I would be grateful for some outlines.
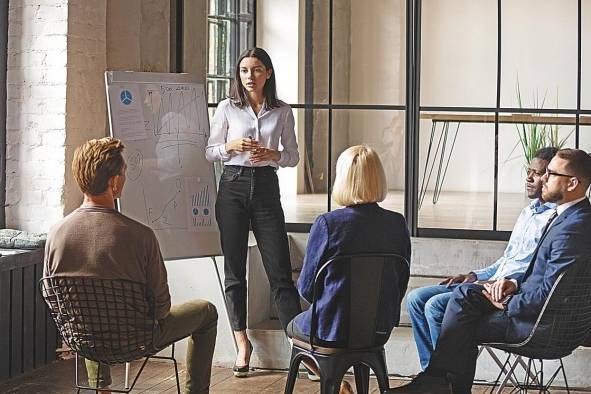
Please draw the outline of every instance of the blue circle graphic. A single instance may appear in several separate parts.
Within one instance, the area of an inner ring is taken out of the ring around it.
[[[203,209],[203,214],[206,215],[208,215],[209,214],[209,210],[206,208]]]
[[[193,211],[193,215],[198,215],[198,208],[194,208]]]
[[[132,103],[133,99],[133,97],[130,91],[128,90],[123,90],[120,95],[120,99],[121,101],[124,105],[128,105]]]

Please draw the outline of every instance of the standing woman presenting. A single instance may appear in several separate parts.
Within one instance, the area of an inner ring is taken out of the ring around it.
[[[248,373],[252,346],[246,334],[246,263],[249,225],[255,235],[277,308],[280,321],[284,330],[293,317],[300,313],[299,297],[292,280],[288,242],[276,171],[278,167],[292,167],[297,165],[299,156],[294,127],[294,119],[291,108],[277,98],[274,71],[270,56],[262,48],[253,48],[242,53],[237,64],[229,98],[219,103],[211,124],[211,133],[205,155],[209,161],[221,160],[225,166],[220,180],[215,210],[224,254],[225,294],[230,321],[238,347],[238,355],[233,371],[236,377],[245,377]],[[279,142],[283,148],[279,151]]]

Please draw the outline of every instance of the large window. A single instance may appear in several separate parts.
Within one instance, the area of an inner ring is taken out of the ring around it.
[[[390,190],[383,207],[404,211],[405,113],[405,56],[406,50],[405,1],[357,0],[332,1],[328,0],[284,1],[258,0],[257,5],[257,45],[268,50],[275,64],[279,96],[294,108],[301,161],[296,169],[280,169],[282,203],[289,229],[306,231],[318,214],[338,208],[329,197],[334,180],[336,160],[341,152],[351,145],[366,144],[377,150],[384,164]]]
[[[255,39],[254,21],[255,9],[255,0],[209,0],[208,28],[209,42],[208,49],[207,80],[208,102],[217,103],[226,97],[233,77],[233,68],[237,59],[242,51],[254,45]]]
[[[540,145],[591,148],[583,143],[584,125],[589,119],[581,109],[581,46],[586,41],[580,27],[591,23],[591,13],[582,9],[578,0],[497,0],[424,0],[416,6],[421,8],[420,35],[420,75],[419,168],[418,235],[506,238],[521,210],[528,202],[524,188],[527,162],[524,150],[536,150],[532,140],[538,138],[546,141]]]
[[[522,136],[543,135],[547,144],[591,150],[591,72],[591,39],[586,39],[591,21],[591,3],[577,0],[323,0],[259,0],[247,7],[255,13],[235,19],[235,31],[244,22],[248,37],[254,37],[254,14],[256,14],[256,44],[268,50],[274,62],[279,96],[293,107],[301,159],[297,169],[280,169],[282,199],[289,230],[306,232],[316,215],[337,208],[329,196],[334,179],[336,158],[348,146],[364,143],[378,150],[385,167],[390,191],[382,206],[405,213],[412,234],[420,236],[506,239],[521,209],[528,203],[524,185],[526,161]],[[237,46],[244,44],[241,33],[227,34],[226,19],[216,19],[219,9],[210,13],[209,94],[211,107],[226,95]]]

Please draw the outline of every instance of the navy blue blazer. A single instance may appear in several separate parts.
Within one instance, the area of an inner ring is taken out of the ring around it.
[[[591,248],[591,204],[587,198],[570,207],[557,217],[551,226],[541,239],[526,273],[510,276],[519,282],[519,290],[508,303],[506,313],[512,321],[511,337],[522,338],[530,333],[552,287],[561,273],[573,268],[578,264],[590,264]]]
[[[404,217],[398,213],[381,208],[377,203],[371,203],[342,208],[319,216],[311,228],[302,270],[298,282],[298,289],[301,296],[309,302],[312,302],[314,278],[318,268],[333,257],[341,255],[365,253],[395,253],[407,258],[410,263],[411,248],[409,235]],[[343,301],[333,297],[336,293],[347,289],[347,282],[346,272],[333,266],[329,266],[322,290],[316,301],[318,318],[317,337],[324,341],[345,341],[348,337],[347,316],[345,315],[349,308]],[[391,287],[393,303],[397,303],[392,309],[393,313],[385,314],[378,323],[380,327],[388,327],[388,333],[398,324],[400,315],[400,303],[406,291],[410,271],[406,267],[403,272],[398,273],[400,283]],[[295,323],[302,333],[310,336],[311,308],[295,317]]]

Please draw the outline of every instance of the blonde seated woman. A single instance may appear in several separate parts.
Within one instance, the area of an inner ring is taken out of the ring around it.
[[[360,145],[347,148],[338,159],[332,197],[342,208],[320,215],[315,221],[311,229],[302,270],[298,282],[298,289],[301,296],[309,302],[312,302],[314,279],[317,269],[330,259],[340,255],[368,253],[394,253],[405,257],[410,261],[411,248],[410,239],[405,220],[401,214],[381,208],[378,204],[386,198],[387,188],[384,170],[378,155],[374,150],[366,146]],[[349,335],[346,320],[349,307],[342,297],[334,297],[338,293],[343,293],[348,287],[349,278],[346,271],[330,265],[322,289],[316,300],[318,324],[315,342],[322,346],[331,347],[343,347]],[[400,303],[406,291],[409,275],[408,268],[404,272],[398,272],[399,284],[390,288],[392,305],[384,309],[379,326],[388,328],[379,340],[384,344],[388,339],[393,328],[398,324],[400,315]],[[288,325],[287,332],[290,337],[308,341],[310,333],[311,312],[309,308],[295,317]],[[341,394],[352,392],[350,385],[344,381],[341,385]],[[320,371],[310,362],[303,361],[306,366],[316,374]]]

